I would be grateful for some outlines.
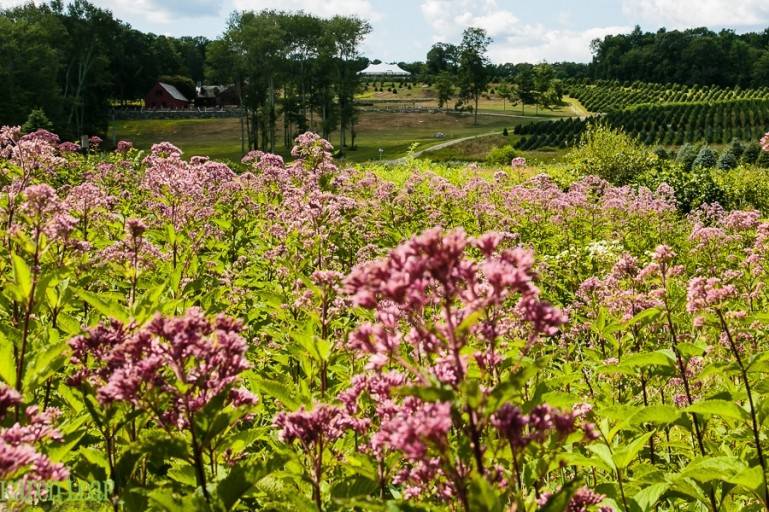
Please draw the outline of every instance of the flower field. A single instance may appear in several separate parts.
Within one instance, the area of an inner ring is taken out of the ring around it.
[[[539,173],[519,159],[503,170],[468,167],[454,174],[407,159],[400,170],[340,167],[331,159],[331,144],[308,132],[297,138],[292,161],[253,151],[234,169],[161,142],[145,153],[122,141],[114,153],[79,154],[77,146],[42,130],[22,136],[17,128],[0,130],[0,280],[0,472],[4,500],[11,509],[69,510],[584,511],[733,511],[769,509],[766,480],[769,346],[769,225],[758,211],[729,211],[708,203],[685,215],[679,212],[672,188],[616,187],[592,175],[570,180]],[[53,482],[110,482],[100,500],[86,496],[70,504]]]

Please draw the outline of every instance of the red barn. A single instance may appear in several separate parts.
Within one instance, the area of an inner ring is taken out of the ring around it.
[[[176,109],[187,108],[191,103],[175,86],[161,82],[157,82],[144,98],[145,108],[171,108]]]

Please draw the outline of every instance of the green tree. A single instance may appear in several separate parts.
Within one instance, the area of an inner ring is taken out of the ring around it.
[[[506,102],[511,102],[515,99],[516,95],[515,89],[505,82],[502,82],[497,88],[497,93],[503,100],[503,111],[507,110],[506,109]]]
[[[699,151],[695,159],[692,164],[692,168],[698,168],[707,169],[715,167],[718,161],[719,156],[717,152],[705,144]]]
[[[30,133],[35,131],[38,129],[53,130],[53,125],[43,110],[38,108],[32,110],[21,128],[23,133]]]
[[[2,12],[0,16],[0,59],[3,63],[0,67],[0,81],[3,85],[3,101],[0,101],[0,124],[19,125],[23,123],[33,108],[40,107],[49,113],[57,129],[63,128],[61,90],[59,85],[58,76],[61,69],[61,57],[60,48],[56,43],[56,39],[65,37],[64,28],[53,12],[45,6],[36,7],[30,3],[21,7]]]
[[[531,67],[523,67],[517,74],[515,78],[516,91],[515,92],[517,98],[521,103],[522,111],[522,115],[525,115],[525,104],[535,104],[536,98],[534,80],[534,75]]]
[[[435,43],[428,52],[426,58],[426,71],[431,78],[437,78],[440,74],[445,72],[452,73],[456,73],[459,63],[459,49],[455,44],[439,43]]]
[[[697,157],[699,152],[699,148],[689,143],[686,143],[680,147],[677,153],[676,157],[676,161],[680,163],[684,169],[684,170],[689,171],[692,169],[694,161]]]
[[[459,82],[464,96],[474,100],[474,124],[477,125],[478,105],[480,96],[490,82],[489,62],[486,54],[488,47],[492,40],[482,28],[469,27],[464,31],[462,41],[459,47]]]
[[[454,77],[448,72],[444,71],[438,75],[435,82],[435,86],[438,97],[438,102],[439,108],[443,108],[454,95]]]

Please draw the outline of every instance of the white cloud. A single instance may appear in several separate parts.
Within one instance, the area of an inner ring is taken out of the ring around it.
[[[224,6],[222,0],[89,0],[99,8],[110,10],[120,20],[141,20],[148,23],[165,24],[175,23],[180,19],[185,19],[203,17],[213,17],[221,15]],[[0,8],[8,8],[29,3],[30,0],[0,0]],[[42,3],[47,0],[32,0],[37,4]]]
[[[512,25],[516,24],[520,21],[510,11],[498,8],[496,0],[423,0],[420,7],[424,17],[433,30],[433,40],[446,42],[457,39],[466,26],[476,26],[486,29],[492,37],[502,34]]]
[[[663,25],[670,28],[686,28],[696,26],[749,26],[766,24],[769,20],[769,2],[765,0],[623,0],[623,11],[625,15],[640,19],[657,25]]]
[[[288,11],[295,10],[300,10],[323,17],[328,17],[336,15],[355,15],[370,21],[375,21],[381,18],[381,14],[373,7],[370,0],[255,0],[234,0],[234,7],[239,10],[251,10],[272,9]]]
[[[526,25],[521,27],[518,33],[497,41],[491,46],[489,52],[492,62],[529,62],[534,63],[542,61],[554,62],[559,61],[589,62],[592,57],[590,50],[590,42],[597,38],[602,38],[609,34],[627,33],[632,27],[622,26],[598,27],[580,31],[557,29],[548,29],[540,25]]]
[[[168,24],[176,22],[180,19],[186,18],[211,17],[220,15],[223,7],[222,2],[218,0],[103,0],[95,0],[95,4],[111,10],[120,19],[142,19],[150,23]]]
[[[591,57],[589,46],[592,40],[613,33],[628,32],[630,27],[619,26],[591,28],[581,31],[564,28],[557,29],[538,24],[525,24],[509,10],[500,7],[496,0],[423,0],[420,6],[425,19],[432,29],[434,42],[458,42],[464,29],[469,26],[484,28],[494,40],[489,49],[489,56],[493,62],[528,62],[572,60],[577,61],[589,61]]]

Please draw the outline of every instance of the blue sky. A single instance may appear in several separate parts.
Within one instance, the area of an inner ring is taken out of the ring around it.
[[[495,38],[489,53],[494,62],[585,61],[590,61],[589,42],[606,34],[630,31],[636,23],[646,30],[655,30],[660,27],[679,28],[706,26],[716,29],[727,27],[737,31],[762,30],[769,25],[769,0],[90,0],[95,4],[112,10],[116,16],[141,30],[170,35],[203,35],[215,39],[224,29],[228,15],[235,10],[272,8],[286,10],[302,10],[323,16],[338,14],[356,14],[371,21],[373,29],[364,46],[365,56],[386,61],[422,60],[434,41],[457,42],[464,28],[470,25],[484,27]],[[25,0],[0,0],[0,6],[14,5]]]

